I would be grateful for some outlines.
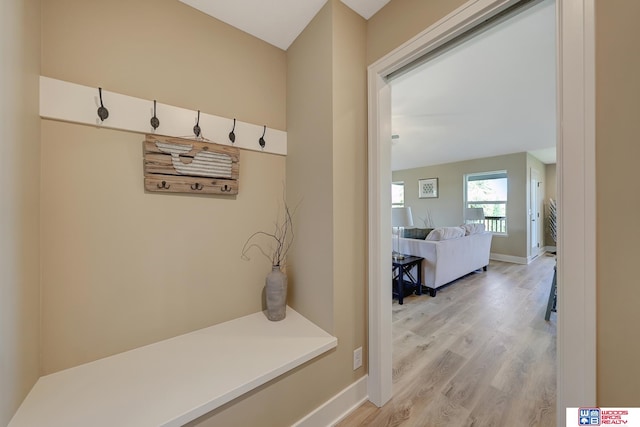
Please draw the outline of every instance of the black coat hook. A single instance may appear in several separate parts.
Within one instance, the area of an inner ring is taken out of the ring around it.
[[[198,136],[199,138],[201,131],[201,129],[199,125],[200,111],[201,110],[198,110],[197,115],[197,120],[196,124],[193,128],[193,131],[197,138]]]
[[[234,143],[236,137],[234,132],[236,124],[236,120],[234,117],[233,122],[233,127],[230,133],[229,134],[229,140],[232,142],[230,143]]]
[[[266,145],[266,142],[264,138],[264,137],[266,133],[266,124],[264,127],[263,133],[259,140],[259,144],[262,148],[263,150]]]
[[[231,192],[232,188],[229,185],[225,184],[225,185],[221,187],[221,191],[224,192]]]
[[[154,100],[153,103],[154,104],[153,111],[153,116],[150,120],[150,123],[154,130],[155,130],[159,127],[160,123],[159,119],[156,116],[156,100]]]
[[[98,88],[99,90],[100,107],[98,108],[97,113],[101,121],[103,121],[107,119],[109,115],[108,109],[104,107],[102,97],[102,88]]]
[[[162,182],[157,184],[157,187],[160,189],[169,189],[170,187],[171,186],[167,184],[166,181],[162,181]]]
[[[203,185],[199,183],[195,183],[190,186],[192,190],[197,190],[199,191],[203,189]]]

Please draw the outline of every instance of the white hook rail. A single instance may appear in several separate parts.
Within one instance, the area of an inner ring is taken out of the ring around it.
[[[113,129],[178,137],[193,136],[193,128],[196,123],[197,109],[191,110],[156,102],[156,115],[160,122],[158,129],[154,131],[150,121],[154,114],[153,101],[102,90],[103,105],[109,110],[109,117],[102,122],[96,113],[100,103],[97,88],[85,86],[52,78],[40,76],[40,116],[44,118],[83,124]],[[237,120],[234,132],[236,136],[234,145],[229,139],[229,133],[233,127],[233,118],[226,118],[201,112],[199,125],[202,130],[201,136],[214,143],[234,146],[239,148],[282,155],[287,155],[287,132],[266,127],[265,142],[264,150],[259,142],[264,130],[264,124],[257,125]]]

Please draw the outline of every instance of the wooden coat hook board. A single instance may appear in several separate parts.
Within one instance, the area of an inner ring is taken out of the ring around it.
[[[239,163],[239,149],[232,146],[226,146],[180,138],[147,134],[144,143],[144,183],[146,191],[157,192],[232,195],[238,195]]]

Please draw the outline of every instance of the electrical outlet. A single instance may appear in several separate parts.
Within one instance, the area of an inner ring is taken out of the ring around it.
[[[361,367],[362,365],[362,347],[358,347],[360,348],[355,349],[353,355],[353,369],[355,370]]]

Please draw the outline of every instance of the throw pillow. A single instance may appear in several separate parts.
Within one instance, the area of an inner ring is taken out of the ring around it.
[[[409,238],[414,239],[416,238],[417,230],[419,229],[415,228],[404,228],[403,233],[403,237],[405,238]]]
[[[485,225],[482,223],[471,223],[467,224],[464,224],[460,226],[465,230],[465,235],[468,235],[481,233],[485,231]]]
[[[432,230],[428,235],[425,240],[437,241],[444,240],[452,239],[462,237],[465,235],[465,230],[460,227],[442,227]]]
[[[403,237],[406,238],[417,239],[424,240],[429,233],[434,229],[430,228],[425,228],[427,229],[419,228],[405,228],[404,231]]]
[[[418,228],[416,234],[416,239],[424,240],[429,233],[434,229],[432,228]]]

